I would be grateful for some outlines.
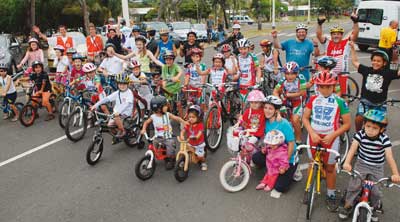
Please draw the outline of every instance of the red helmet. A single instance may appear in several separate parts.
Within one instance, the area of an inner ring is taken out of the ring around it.
[[[193,56],[191,55],[196,55],[196,54],[200,56],[201,58],[203,54],[203,51],[201,49],[194,47],[196,48],[192,48],[190,51],[190,55]]]
[[[232,50],[231,46],[228,44],[224,44],[223,46],[222,44],[221,51],[222,52],[227,52]]]
[[[336,85],[336,78],[328,71],[321,71],[318,75],[315,80],[315,84],[318,85]]]
[[[139,61],[134,59],[134,60],[131,61],[131,68],[140,67],[141,65]]]
[[[266,39],[260,41],[260,46],[261,46],[264,47],[262,46],[267,47],[271,47],[273,43],[270,41]]]

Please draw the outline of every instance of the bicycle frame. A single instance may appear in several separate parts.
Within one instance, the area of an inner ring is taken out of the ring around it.
[[[157,136],[153,136],[152,138],[149,138],[147,134],[148,133],[144,134],[146,139],[147,139],[149,144],[148,149],[145,153],[145,156],[149,155],[150,157],[150,161],[148,167],[147,165],[147,169],[153,168],[152,167],[152,165],[155,157],[156,160],[164,160],[166,157],[166,148],[164,144],[160,143],[159,143],[157,147],[155,146],[154,146],[153,142],[156,137]]]
[[[320,194],[321,175],[321,169],[323,166],[323,165],[321,157],[321,152],[323,151],[318,151],[315,153],[315,157],[312,164],[309,165],[316,166],[317,166],[317,189],[316,189],[318,194]],[[314,172],[314,167],[311,167],[309,171],[309,173],[307,179],[305,191],[308,192],[310,188],[312,180],[313,170]]]

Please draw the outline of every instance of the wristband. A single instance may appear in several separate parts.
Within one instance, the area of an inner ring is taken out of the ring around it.
[[[318,45],[314,45],[314,47],[318,47]]]

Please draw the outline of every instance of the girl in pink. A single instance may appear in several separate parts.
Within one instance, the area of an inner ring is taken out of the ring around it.
[[[44,60],[44,55],[42,49],[40,49],[38,42],[39,41],[35,38],[31,38],[28,42],[29,46],[24,57],[21,61],[17,66],[18,69],[21,69],[24,63],[25,64],[27,61],[27,67],[30,67],[26,70],[25,74],[29,75],[32,71],[32,62],[35,61],[41,61],[43,64]]]
[[[271,191],[274,187],[279,174],[283,174],[289,168],[288,155],[288,146],[284,143],[285,139],[284,135],[281,131],[277,130],[270,130],[265,136],[264,140],[265,146],[261,151],[266,154],[266,162],[267,170],[265,176],[257,186],[256,189],[258,190]]]

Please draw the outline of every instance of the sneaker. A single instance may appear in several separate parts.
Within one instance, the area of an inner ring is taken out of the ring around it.
[[[373,209],[373,213],[371,217],[371,221],[374,222],[378,222],[379,220],[377,212],[374,210]]]
[[[11,120],[11,122],[15,122],[18,121],[18,116],[14,116]]]
[[[119,130],[117,134],[116,135],[117,138],[121,138],[125,136],[126,132],[125,130]]]
[[[9,114],[7,113],[3,113],[3,120],[5,120],[9,118]]]
[[[276,199],[280,198],[280,197],[282,193],[278,191],[277,192],[274,188],[271,192],[270,196],[273,198],[277,198]]]
[[[344,220],[348,219],[352,211],[352,208],[350,208],[340,207],[339,209],[339,213],[338,215],[339,219]]]
[[[208,168],[207,163],[203,162],[202,164],[201,162],[201,170],[203,171],[207,171]]]
[[[54,114],[48,114],[48,115],[45,120],[45,121],[49,121],[55,118]]]
[[[338,208],[338,202],[336,196],[332,195],[331,196],[327,196],[326,200],[326,204],[329,211],[334,212],[336,212]]]
[[[302,203],[305,204],[307,204],[309,200],[308,199],[308,192],[305,191],[303,195]]]
[[[261,190],[265,188],[266,186],[266,184],[262,183],[261,183],[256,186],[256,190]]]
[[[303,176],[301,170],[299,166],[298,166],[293,176],[293,180],[297,182],[301,181]]]
[[[264,191],[268,192],[272,190],[272,188],[268,186],[267,185],[264,189]]]

